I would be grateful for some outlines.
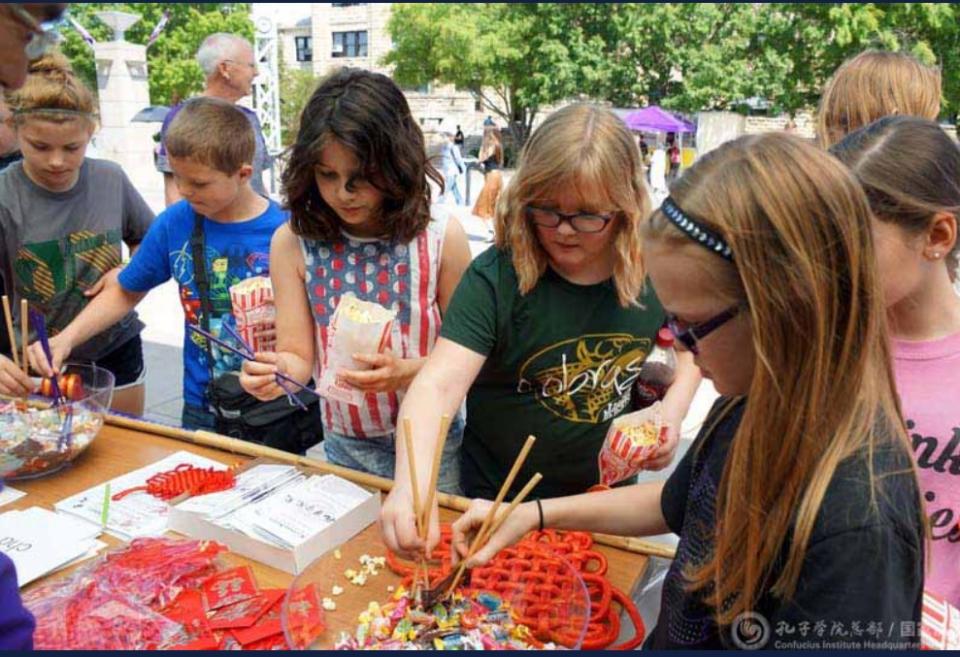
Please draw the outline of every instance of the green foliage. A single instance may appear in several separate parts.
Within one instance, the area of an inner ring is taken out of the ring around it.
[[[280,94],[281,140],[284,148],[292,145],[299,128],[299,122],[302,111],[318,83],[318,80],[310,69],[286,69],[281,71]]]
[[[147,52],[151,104],[170,105],[202,90],[204,83],[203,75],[195,59],[196,51],[205,37],[216,32],[228,32],[253,40],[253,27],[250,17],[250,5],[245,3],[75,3],[70,6],[70,14],[99,41],[110,39],[110,30],[94,16],[95,12],[109,9],[138,14],[142,17],[126,34],[125,39],[133,43],[145,44],[165,10],[170,11],[170,19],[165,29]],[[72,27],[65,27],[62,31],[64,38],[62,48],[78,72],[92,89],[96,90],[96,75],[93,51]]]

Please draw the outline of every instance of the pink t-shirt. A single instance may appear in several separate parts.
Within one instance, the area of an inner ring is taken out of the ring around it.
[[[932,530],[932,550],[925,588],[944,597],[955,606],[960,606],[960,526],[960,387],[960,333],[938,340],[919,342],[894,340],[895,370],[896,381],[918,469],[919,482]]]

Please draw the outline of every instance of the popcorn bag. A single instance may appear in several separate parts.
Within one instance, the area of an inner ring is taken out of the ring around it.
[[[365,393],[342,380],[338,374],[341,370],[370,370],[371,366],[354,360],[352,355],[356,353],[365,354],[381,352],[389,341],[390,329],[396,313],[378,304],[361,300],[349,293],[342,296],[329,324],[325,356],[316,392],[328,398],[358,406],[363,402]]]
[[[950,604],[943,598],[929,591],[924,591],[922,606],[922,615],[920,637],[921,649],[928,650],[960,650],[960,610]]]
[[[644,463],[666,439],[664,430],[668,425],[663,421],[660,401],[644,409],[618,417],[611,424],[598,457],[600,483],[605,486],[611,486],[636,474],[641,470]]]
[[[255,352],[275,352],[276,338],[264,339],[255,334],[262,329],[271,329],[275,327],[275,311],[273,291],[270,279],[263,275],[249,278],[230,287],[229,291],[238,333]]]

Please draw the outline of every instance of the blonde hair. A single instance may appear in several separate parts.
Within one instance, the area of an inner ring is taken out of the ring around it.
[[[735,263],[727,262],[683,234],[658,210],[644,228],[647,244],[697,257],[718,284],[717,294],[744,304],[751,326],[755,365],[742,418],[729,449],[717,495],[715,550],[686,574],[692,588],[703,591],[720,624],[728,624],[741,612],[751,610],[766,591],[786,600],[793,596],[824,496],[841,462],[867,448],[872,502],[883,479],[873,476],[873,455],[876,447],[893,443],[909,464],[910,453],[893,383],[882,295],[875,270],[870,211],[864,193],[849,171],[825,152],[793,136],[773,133],[736,139],[705,155],[675,183],[670,193],[680,207],[723,238],[731,247]],[[921,501],[917,497],[917,527],[923,524]]]
[[[940,113],[941,101],[941,73],[938,68],[926,66],[909,54],[868,49],[843,63],[827,83],[822,94],[817,119],[817,134],[822,147],[827,148],[841,139],[847,134],[884,116],[898,114],[936,120]]]
[[[54,51],[30,63],[25,83],[19,90],[6,92],[6,100],[13,114],[15,125],[22,125],[27,118],[36,118],[57,123],[62,123],[78,120],[86,121],[92,131],[96,126],[96,102],[92,93],[75,74],[69,62],[61,53]]]
[[[485,126],[481,146],[478,155],[478,161],[483,162],[493,155],[499,167],[503,165],[504,158],[499,128],[495,126]]]
[[[637,305],[645,277],[640,230],[641,223],[649,214],[651,207],[638,150],[631,132],[619,118],[607,109],[587,104],[574,104],[554,112],[532,133],[523,150],[517,170],[496,207],[496,246],[511,251],[521,294],[526,294],[535,286],[547,268],[548,258],[526,213],[526,205],[556,190],[569,187],[579,190],[597,190],[606,197],[597,201],[607,201],[618,209],[618,215],[609,229],[615,231],[613,277],[619,302],[623,306]]]
[[[256,146],[254,131],[244,112],[232,103],[212,97],[198,97],[185,102],[172,121],[164,137],[164,144],[168,155],[179,158],[190,158],[205,166],[210,167],[228,175],[234,174],[245,164],[252,164]]]

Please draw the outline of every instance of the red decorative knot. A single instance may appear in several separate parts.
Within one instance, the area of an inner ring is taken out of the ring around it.
[[[193,495],[200,495],[230,489],[236,484],[234,469],[219,470],[212,468],[200,468],[187,464],[180,464],[174,469],[156,474],[148,479],[145,486],[131,488],[113,495],[111,499],[117,501],[132,493],[142,491],[160,499],[166,500],[174,498],[186,493]]]

